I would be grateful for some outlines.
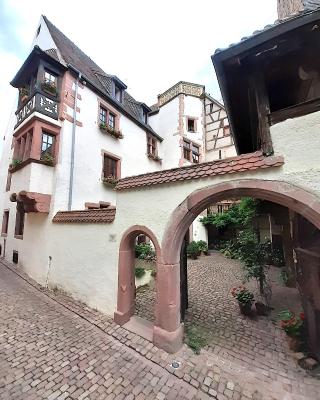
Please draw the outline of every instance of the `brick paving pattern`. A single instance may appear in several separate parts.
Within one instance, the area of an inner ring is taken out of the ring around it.
[[[268,361],[270,355],[258,355],[260,347],[254,348],[257,354],[253,358],[241,359],[253,345],[246,345],[258,337],[257,332],[251,333],[252,326],[244,317],[242,325],[247,327],[246,338],[242,342],[243,350],[237,342],[233,349],[224,348],[220,341],[221,351],[210,345],[197,356],[185,345],[176,355],[170,355],[146,340],[114,324],[112,319],[74,300],[65,294],[45,290],[29,278],[16,267],[2,261],[0,268],[1,323],[0,340],[0,399],[7,399],[105,399],[165,399],[214,398],[220,400],[320,400],[320,382],[298,367],[293,363],[281,332],[275,342],[284,351],[277,362],[272,359],[275,352],[271,351],[271,367]],[[190,270],[195,269],[197,263],[205,269],[213,265],[219,269],[219,261],[216,256],[192,262]],[[228,261],[229,270],[239,270],[239,264]],[[211,296],[219,297],[219,289],[211,287]],[[177,370],[170,365],[173,360],[181,362]],[[6,268],[10,269],[27,281],[29,285]],[[224,343],[229,343],[227,328]],[[196,312],[197,306],[193,305],[189,311]],[[262,343],[266,332],[260,331]],[[205,304],[207,299],[203,298],[201,303]],[[229,275],[228,286],[232,283]],[[214,338],[221,337],[215,333]],[[285,361],[280,363],[283,356]]]
[[[214,373],[209,377],[213,384],[214,390],[222,391],[226,398],[233,395],[227,388],[226,376],[231,382],[230,387],[236,387],[235,382],[242,388],[242,393],[253,396],[258,399],[267,398],[269,392],[271,398],[282,400],[287,395],[288,399],[295,398],[320,399],[320,387],[318,381],[309,377],[296,363],[288,347],[285,335],[273,322],[270,318],[260,316],[251,318],[240,315],[237,304],[230,294],[230,289],[242,283],[243,275],[239,261],[227,259],[217,252],[212,255],[202,257],[197,260],[188,260],[189,309],[187,310],[185,323],[186,328],[195,327],[200,334],[206,339],[207,344],[202,352],[202,356],[207,362],[215,364]],[[275,286],[272,302],[283,308],[292,308],[292,302],[299,303],[299,297],[294,289],[281,288],[276,275],[273,280]],[[137,294],[136,314],[153,321],[153,309],[147,305],[154,303],[155,290],[153,286],[151,290],[145,289]],[[260,300],[256,284],[252,281],[245,285],[255,293],[255,298]],[[277,313],[275,309],[272,318]],[[226,394],[222,389],[224,384]],[[273,388],[268,387],[271,383]]]
[[[36,399],[60,400],[67,399],[128,399],[205,399],[206,397],[194,387],[182,380],[173,376],[167,371],[103,332],[95,326],[55,302],[29,285],[11,271],[0,265],[0,311],[1,315],[0,346],[0,400],[13,399],[31,400]]]

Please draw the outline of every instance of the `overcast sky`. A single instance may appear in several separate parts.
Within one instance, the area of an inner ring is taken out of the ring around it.
[[[42,13],[108,73],[117,75],[128,86],[128,90],[133,97],[150,105],[156,102],[156,96],[178,81],[183,80],[204,84],[208,93],[220,100],[220,95],[210,57],[218,47],[225,47],[235,42],[270,23],[276,19],[276,0],[163,0],[159,1],[141,0],[92,0],[88,2],[60,0],[51,1],[35,0],[0,0],[0,128],[3,133],[8,121],[8,117],[14,106],[16,90],[10,87],[9,83],[30,51],[31,42]]]

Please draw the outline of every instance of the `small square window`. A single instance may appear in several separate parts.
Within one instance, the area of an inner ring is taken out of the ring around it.
[[[103,158],[103,177],[106,179],[111,178],[118,179],[120,178],[119,173],[119,166],[120,160],[112,157],[104,153]]]
[[[44,82],[52,86],[56,87],[57,81],[57,76],[48,71],[45,70],[44,77]]]
[[[188,118],[187,121],[187,128],[188,132],[195,132],[196,130],[196,123],[195,119],[191,118]]]

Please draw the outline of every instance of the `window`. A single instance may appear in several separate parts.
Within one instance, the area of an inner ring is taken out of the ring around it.
[[[115,84],[114,91],[114,96],[117,101],[122,102],[122,90],[119,86]]]
[[[147,111],[143,110],[142,111],[142,120],[146,125],[148,122],[148,115]]]
[[[2,236],[6,236],[8,232],[9,213],[9,210],[5,210],[3,214],[2,228],[1,232]]]
[[[16,220],[15,227],[15,237],[22,238],[24,229],[24,224],[25,214],[24,207],[22,202],[17,202]]]
[[[6,191],[10,191],[11,185],[12,176],[11,172],[8,171],[7,179],[6,184]]]
[[[219,159],[222,159],[222,150],[219,150]]]
[[[196,120],[193,118],[187,118],[187,131],[190,132],[196,132]]]
[[[191,147],[192,151],[192,162],[195,163],[199,163],[199,146],[198,146],[194,144],[193,143]]]
[[[116,116],[110,112],[109,113],[108,124],[110,128],[115,129],[115,120]]]
[[[183,154],[185,159],[191,162],[195,163],[199,163],[199,154],[200,156],[199,150],[199,146],[195,144],[184,139],[183,142]]]
[[[45,83],[55,87],[57,86],[57,76],[46,70],[45,69],[44,77],[44,81]]]
[[[101,107],[100,108],[99,117],[99,121],[102,123],[106,124],[107,122],[107,110],[105,108]]]
[[[42,133],[41,155],[41,159],[44,155],[49,155],[53,156],[53,152],[54,136],[47,133]]]
[[[157,142],[155,138],[150,135],[147,135],[147,154],[150,155],[157,155]]]
[[[108,179],[106,178],[110,178],[119,179],[120,177],[120,160],[113,157],[107,154],[103,154],[103,178]]]
[[[108,127],[112,129],[113,130],[118,131],[119,129],[119,115],[102,106],[100,106],[99,111],[99,120],[100,128],[104,129]]]

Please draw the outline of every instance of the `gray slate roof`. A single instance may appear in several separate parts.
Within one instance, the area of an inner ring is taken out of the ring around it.
[[[58,53],[52,49],[46,52],[57,60],[66,65],[70,64],[79,70],[85,78],[89,81],[110,100],[114,103],[116,101],[112,96],[112,81],[114,78],[118,78],[105,72],[88,56],[67,37],[54,25],[50,22],[46,16],[43,16],[50,33],[58,49]],[[159,140],[163,140],[149,125],[144,123],[141,118],[142,112],[141,103],[137,101],[126,91],[124,91],[123,102],[117,104],[118,108],[124,111],[149,132],[156,136]]]
[[[238,45],[248,40],[250,40],[259,35],[269,30],[274,28],[280,24],[285,23],[290,20],[291,20],[302,17],[306,14],[317,10],[320,9],[320,0],[303,0],[303,2],[304,10],[290,16],[284,19],[280,20],[276,20],[273,24],[269,24],[267,25],[263,28],[259,30],[254,31],[250,36],[242,37],[239,42],[230,44],[228,47],[224,48],[218,48],[215,50],[215,54],[219,53]]]

